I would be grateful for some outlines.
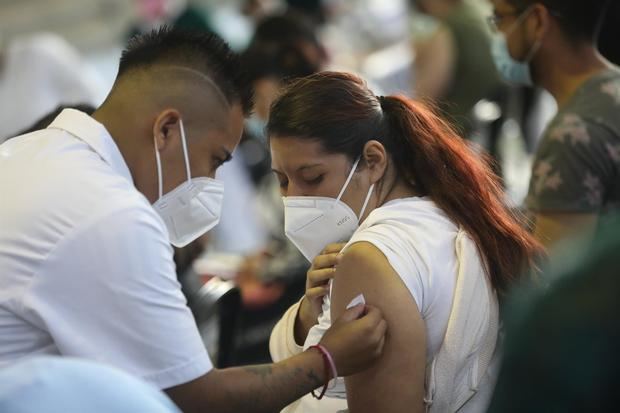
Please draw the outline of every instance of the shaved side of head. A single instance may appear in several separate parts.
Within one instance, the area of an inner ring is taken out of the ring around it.
[[[188,128],[209,126],[214,129],[223,128],[231,106],[223,93],[213,80],[199,71],[187,67],[162,64],[144,68],[137,68],[126,73],[117,80],[105,104],[110,104],[122,111],[127,111],[150,119],[163,110],[168,109],[176,109],[181,113]]]

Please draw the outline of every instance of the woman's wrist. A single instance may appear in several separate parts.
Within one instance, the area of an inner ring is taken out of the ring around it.
[[[303,345],[306,339],[308,333],[311,327],[316,324],[317,320],[313,315],[311,309],[310,304],[305,296],[301,301],[298,310],[297,315],[295,319],[294,332],[295,340],[298,345]]]

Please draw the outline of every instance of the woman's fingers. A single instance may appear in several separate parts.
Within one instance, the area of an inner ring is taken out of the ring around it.
[[[317,256],[314,261],[312,266],[311,271],[323,269],[333,267],[338,263],[339,259],[339,253],[328,253],[330,254],[325,254]]]
[[[306,290],[306,297],[310,300],[317,300],[315,299],[321,298],[327,294],[329,290],[329,286],[320,286],[318,287],[310,288]]]
[[[331,267],[332,268],[327,268],[319,270],[310,271],[308,274],[308,283],[309,287],[312,287],[326,284],[330,279],[333,279],[335,272],[335,268]]]
[[[343,249],[346,244],[347,243],[334,243],[327,245],[321,254],[329,254],[338,253]]]

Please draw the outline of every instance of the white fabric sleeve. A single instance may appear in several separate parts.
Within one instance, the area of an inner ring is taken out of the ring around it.
[[[81,357],[113,365],[164,389],[185,383],[204,375],[213,368],[176,277],[171,248],[162,223],[146,203],[143,207],[132,207],[91,219],[90,223],[62,240],[33,278],[33,283],[25,299],[26,313],[32,322],[48,332],[62,355]]]
[[[299,310],[301,302],[301,300],[289,308],[284,315],[278,322],[272,331],[269,345],[271,357],[274,362],[278,362],[303,352],[303,347],[297,344],[294,337],[294,330],[295,320]]]

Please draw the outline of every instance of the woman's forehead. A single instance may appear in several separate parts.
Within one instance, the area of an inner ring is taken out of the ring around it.
[[[305,165],[321,163],[324,164],[329,164],[333,162],[337,162],[340,158],[345,158],[345,155],[337,154],[330,154],[325,151],[322,145],[318,140],[290,137],[271,137],[270,144],[272,159],[272,167],[275,169],[280,169],[292,171],[300,168]]]

